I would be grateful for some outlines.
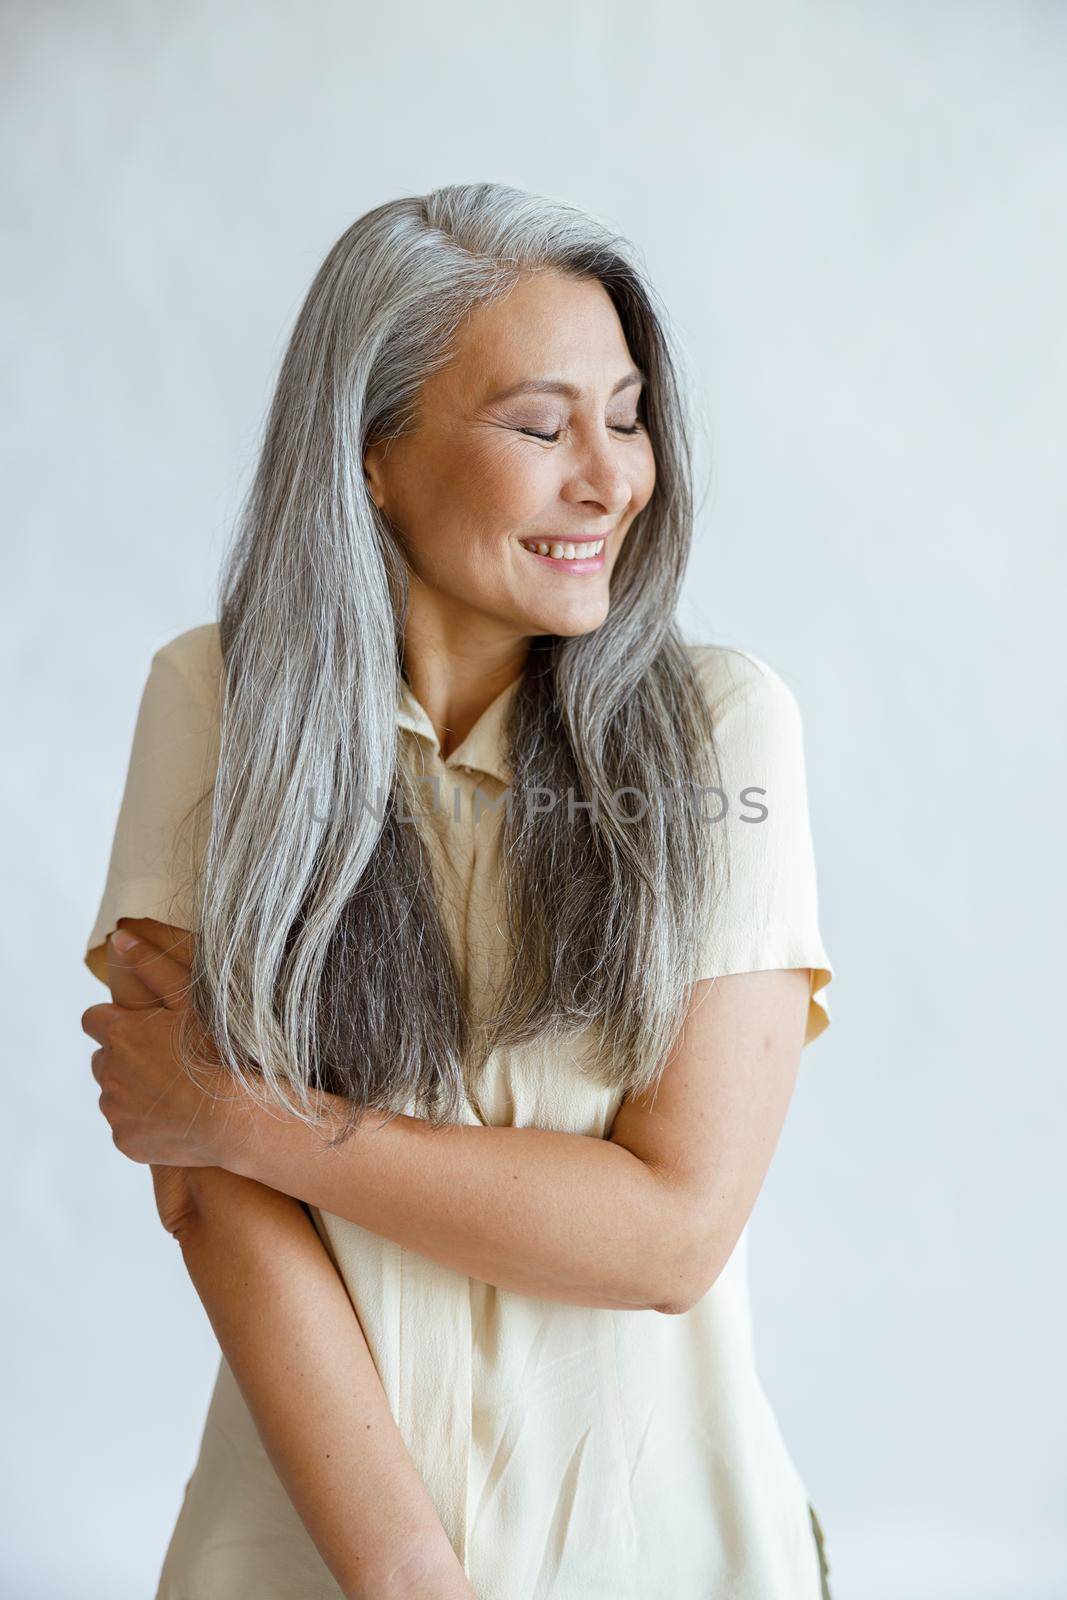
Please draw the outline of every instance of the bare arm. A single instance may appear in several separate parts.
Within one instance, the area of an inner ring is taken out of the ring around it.
[[[437,1129],[414,1117],[372,1118],[337,1150],[326,1150],[315,1134],[294,1119],[280,1118],[227,1103],[213,1135],[218,1163],[321,1207],[472,1277],[537,1297],[601,1307],[683,1312],[705,1293],[727,1261],[758,1196],[787,1113],[802,1047],[810,984],[807,968],[742,974],[698,982],[682,1040],[664,1071],[657,1095],[624,1100],[608,1139],[534,1128],[452,1125]]]
[[[353,1308],[310,1220],[298,1202],[258,1183],[217,1169],[201,1168],[190,1173],[197,1214],[177,1234],[188,1270],[273,1465],[323,1559],[349,1600],[376,1600],[387,1595],[445,1600],[471,1600],[473,1592],[401,1437]]]
[[[295,1120],[243,1115],[240,1135],[231,1132],[219,1147],[217,1159],[233,1172],[251,1175],[469,1276],[536,1298],[614,1309],[659,1308],[675,1282],[687,1276],[691,1232],[687,1201],[632,1152],[609,1140],[542,1129],[456,1125],[435,1129],[421,1119],[401,1116],[389,1121],[371,1117],[338,1151],[323,1151],[319,1138]]]
[[[107,1111],[120,1144],[133,1159],[222,1167],[319,1207],[469,1276],[532,1296],[592,1306],[684,1311],[705,1293],[732,1252],[765,1178],[788,1107],[800,1058],[810,987],[808,968],[738,974],[697,983],[683,1033],[654,1094],[623,1101],[608,1139],[531,1127],[433,1126],[419,1118],[369,1115],[342,1146],[330,1150],[317,1130],[229,1093],[206,1095],[173,1065],[173,1014],[185,969],[163,948],[140,944],[121,957],[170,1005],[151,1025],[135,1029],[88,1012],[82,1023],[109,1040],[115,1091]],[[343,1109],[336,1096],[321,1095],[326,1110]]]
[[[311,1221],[299,1201],[255,1181],[217,1168],[151,1167],[161,1221],[179,1242],[187,1269],[279,1477],[316,1546],[345,1595],[357,1600],[396,1596],[425,1600],[469,1600],[473,1593],[398,1430],[353,1307]],[[126,966],[109,955],[109,982],[115,1002],[132,1008],[155,1004],[155,997]]]

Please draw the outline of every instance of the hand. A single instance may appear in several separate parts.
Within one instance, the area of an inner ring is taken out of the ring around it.
[[[102,1091],[98,1103],[110,1125],[115,1146],[133,1161],[163,1166],[186,1167],[219,1165],[213,1135],[234,1089],[209,1036],[202,1030],[189,1005],[188,990],[191,941],[151,940],[142,931],[128,946],[129,931],[120,927],[112,937],[109,959],[124,965],[156,1000],[147,1009],[107,1003],[90,1007],[82,1014],[82,1029],[102,1045],[92,1056],[92,1072]],[[184,1057],[179,1046],[183,1033],[188,1047]]]

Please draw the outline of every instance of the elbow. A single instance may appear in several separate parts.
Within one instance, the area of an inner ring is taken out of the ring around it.
[[[189,1171],[181,1168],[154,1166],[151,1168],[158,1216],[163,1227],[183,1248],[194,1239],[200,1228],[201,1212],[195,1182],[191,1180]]]
[[[663,1315],[680,1315],[691,1311],[708,1293],[717,1279],[724,1263],[717,1241],[709,1240],[705,1230],[695,1230],[676,1257],[666,1283],[661,1279],[649,1307]]]
[[[687,1313],[693,1309],[710,1289],[712,1284],[708,1283],[695,1291],[679,1293],[652,1305],[651,1309],[663,1315],[674,1316]]]
[[[463,1583],[463,1570],[451,1545],[447,1543],[443,1531],[438,1535],[436,1531],[425,1542],[419,1541],[406,1548],[398,1565],[390,1563],[378,1577],[370,1577],[361,1569],[350,1584],[342,1580],[342,1592],[353,1597],[373,1596],[378,1600],[420,1600],[431,1594],[459,1594],[469,1592],[456,1586]]]
[[[202,1217],[198,1210],[192,1209],[171,1221],[164,1223],[165,1229],[177,1243],[184,1254],[198,1243],[202,1236],[204,1227]]]

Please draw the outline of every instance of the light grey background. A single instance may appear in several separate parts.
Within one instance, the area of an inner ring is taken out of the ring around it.
[[[1065,231],[1067,12],[1055,4],[676,4],[244,5],[197,3],[8,5],[4,13],[4,151],[7,596],[3,629],[9,771],[4,1296],[6,1489],[1,1592],[25,1600],[145,1600],[192,1466],[217,1353],[210,1327],[154,1212],[147,1170],[118,1156],[98,1110],[80,1012],[106,995],[80,963],[101,890],[140,691],[155,647],[211,615],[217,568],[291,321],[323,253],[354,216],[386,199],[457,180],[496,179],[567,197],[612,220],[639,243],[690,352],[712,424],[713,465],[684,613],[694,636],[738,644],[771,661],[793,686],[803,709],[834,1027],[806,1053],[790,1119],[752,1225],[755,1329],[763,1379],[827,1533],[835,1600],[1050,1600],[1067,1592],[1063,1254],[1063,898]]]

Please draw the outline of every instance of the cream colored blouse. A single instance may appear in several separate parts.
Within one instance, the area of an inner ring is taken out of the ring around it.
[[[350,1295],[403,1437],[481,1600],[821,1600],[821,1579],[806,1489],[784,1442],[755,1366],[747,1283],[747,1227],[712,1289],[685,1315],[589,1308],[540,1300],[469,1278],[338,1217],[308,1208]],[[729,896],[711,921],[700,970],[706,976],[794,966],[810,970],[806,1045],[831,1021],[825,993],[833,974],[820,934],[800,714],[793,692],[769,665],[737,648],[690,646],[716,715],[732,862]],[[96,977],[106,980],[104,942],[120,916],[148,916],[189,928],[182,819],[212,776],[218,756],[219,639],[213,622],[184,632],[155,653],[141,702],[106,884],[84,958]],[[201,1443],[163,1566],[156,1600],[334,1600],[340,1594],[277,1478],[226,1360],[221,1358]],[[443,761],[428,714],[404,685],[398,704],[401,751],[419,773],[439,778],[441,800],[424,808],[446,919],[474,1011],[488,1003],[506,959],[499,867],[500,811],[491,806],[510,781],[502,737],[514,683],[488,707],[460,745]],[[596,1079],[590,1034],[559,1047],[497,1051],[465,1121],[608,1135],[622,1094]],[[766,819],[743,822],[733,798],[749,786],[765,789]]]

